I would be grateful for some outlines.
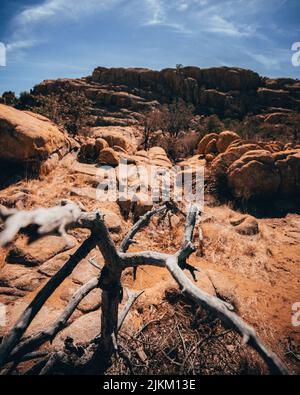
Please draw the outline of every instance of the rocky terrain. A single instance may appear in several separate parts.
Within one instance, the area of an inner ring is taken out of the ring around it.
[[[141,120],[148,111],[180,98],[194,105],[199,115],[217,114],[221,117],[243,118],[250,115],[258,118],[257,135],[248,139],[228,130],[206,134],[199,142],[193,155],[176,161],[176,165],[183,170],[188,165],[192,174],[198,166],[205,166],[205,204],[200,223],[203,234],[203,242],[189,259],[189,263],[198,269],[196,285],[206,292],[232,304],[239,315],[255,329],[264,343],[282,359],[292,373],[299,373],[299,329],[292,325],[292,305],[300,300],[299,286],[300,226],[299,208],[300,186],[300,154],[299,137],[292,126],[300,111],[300,82],[295,80],[263,78],[251,71],[232,68],[201,69],[188,67],[158,71],[142,69],[95,69],[91,77],[41,82],[31,91],[32,96],[48,96],[64,91],[80,91],[90,100],[92,121],[87,136],[70,136],[63,128],[41,115],[0,104],[0,141],[1,181],[0,202],[2,207],[29,210],[40,207],[51,207],[62,199],[72,200],[88,211],[100,209],[117,246],[134,223],[154,206],[143,185],[144,181],[138,167],[142,165],[148,171],[153,167],[170,169],[174,164],[161,146],[143,149]],[[148,373],[155,372],[217,374],[266,373],[266,369],[259,359],[214,317],[206,316],[204,311],[195,309],[174,290],[179,287],[163,268],[146,267],[138,269],[135,281],[130,270],[123,274],[123,285],[130,290],[145,290],[132,308],[122,330],[122,339],[136,366],[136,372]],[[86,230],[71,230],[69,240],[55,235],[49,235],[28,244],[25,235],[17,236],[11,243],[0,250],[0,302],[7,306],[7,322],[0,330],[0,336],[4,336],[24,309],[40,289],[60,268],[87,236]],[[37,332],[58,318],[76,290],[97,274],[105,262],[99,250],[93,250],[53,294],[28,329],[26,335]],[[130,251],[153,250],[172,253],[180,246],[185,218],[180,211],[161,218],[155,218],[135,237],[139,244],[131,244]],[[53,347],[62,349],[69,337],[77,344],[90,341],[98,334],[101,291],[95,288],[79,305],[64,328],[53,340]],[[129,183],[136,191],[134,200],[98,201],[97,186],[107,177],[104,166],[111,165],[111,171],[118,170],[123,159],[128,161],[130,172]],[[196,343],[210,334],[205,351],[199,349],[192,361],[181,363]],[[117,360],[111,369],[113,373],[127,373],[129,369]],[[24,372],[32,366],[32,361],[20,364],[17,372]],[[161,356],[155,348],[157,343],[166,345]],[[202,332],[193,331],[195,322],[203,324]],[[177,336],[173,334],[175,320],[178,329]],[[137,346],[136,337],[145,332]],[[47,350],[51,345],[47,343],[42,347]],[[272,206],[272,210],[264,210],[265,206]],[[174,344],[175,339],[183,345]]]
[[[166,69],[159,71],[155,71],[147,69],[130,69],[114,68],[110,69],[99,67],[94,70],[92,76],[80,79],[47,80],[33,88],[33,95],[47,95],[65,90],[83,91],[87,98],[95,102],[95,108],[91,110],[96,122],[102,125],[106,122],[110,125],[109,113],[107,118],[99,109],[112,106],[122,111],[112,116],[119,124],[131,122],[135,123],[139,118],[137,113],[156,106],[165,102],[171,102],[177,97],[191,103],[198,108],[200,112],[206,115],[211,114],[216,114],[227,117],[242,117],[249,113],[255,114],[277,112],[289,113],[300,109],[300,81],[291,79],[272,79],[260,77],[257,73],[243,69],[222,67],[220,68],[200,69],[196,67],[184,67],[177,69]]]
[[[166,69],[159,71],[134,68],[130,69],[97,67],[90,76],[79,79],[68,79],[46,80],[34,87],[21,105],[22,108],[39,108],[43,99],[68,93],[80,94],[80,101],[86,100],[84,112],[88,115],[88,126],[136,126],[140,124],[144,114],[165,104],[181,99],[194,106],[197,116],[204,116],[216,114],[222,119],[244,120],[248,116],[254,126],[256,135],[265,140],[281,138],[288,142],[299,139],[300,81],[287,78],[272,79],[260,76],[251,70],[224,67],[205,69],[194,67],[179,67],[175,69]]]

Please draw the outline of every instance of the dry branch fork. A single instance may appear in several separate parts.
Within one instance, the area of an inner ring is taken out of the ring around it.
[[[169,209],[168,204],[160,206],[145,214],[132,228],[121,244],[119,251],[111,238],[103,216],[100,211],[88,213],[72,202],[64,201],[61,205],[50,208],[43,208],[30,211],[20,211],[12,209],[0,209],[0,217],[5,221],[3,231],[0,235],[0,246],[6,245],[21,231],[28,232],[32,238],[32,231],[35,238],[50,234],[57,233],[67,238],[67,231],[72,228],[85,228],[91,231],[90,235],[64,265],[43,287],[25,310],[9,333],[4,337],[0,346],[0,367],[9,361],[31,351],[59,332],[84,296],[97,286],[102,289],[101,324],[99,347],[102,361],[100,371],[105,370],[114,352],[120,318],[118,312],[122,296],[121,276],[124,269],[131,267],[136,268],[142,265],[165,267],[176,281],[182,292],[200,305],[216,314],[220,319],[238,332],[242,337],[244,342],[254,348],[266,363],[271,373],[278,374],[287,374],[287,370],[279,358],[260,341],[252,327],[247,324],[236,314],[231,310],[231,306],[227,303],[202,291],[186,276],[183,270],[187,269],[193,274],[194,268],[185,261],[195,250],[193,243],[193,233],[199,213],[197,205],[190,205],[187,216],[182,246],[174,255],[151,251],[145,251],[134,253],[128,253],[127,251],[136,233],[146,224],[153,215],[164,212]],[[100,249],[105,263],[99,278],[83,286],[73,298],[58,321],[46,330],[27,339],[21,341],[23,335],[34,318],[47,300],[61,283],[71,274],[74,269],[96,246]]]

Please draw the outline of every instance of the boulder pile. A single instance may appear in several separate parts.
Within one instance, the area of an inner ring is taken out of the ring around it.
[[[101,165],[106,165],[115,167],[118,166],[119,162],[122,157],[128,160],[133,160],[129,157],[137,150],[137,144],[134,131],[131,127],[97,127],[91,129],[90,137],[88,138],[82,143],[78,156],[79,161],[86,163],[98,163]]]
[[[291,149],[289,146],[277,141],[273,142],[266,142],[245,140],[241,139],[238,135],[229,131],[218,134],[207,134],[198,145],[198,154],[209,156],[206,161],[211,162],[210,169],[210,173],[217,179],[225,179],[227,186],[233,197],[241,200],[277,198],[287,198],[299,195],[300,191],[300,148]]]

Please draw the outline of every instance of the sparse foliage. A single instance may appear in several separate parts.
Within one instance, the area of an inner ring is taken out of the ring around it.
[[[58,94],[53,94],[45,96],[41,95],[36,96],[28,92],[22,92],[16,107],[22,110],[29,110],[47,117],[57,124],[62,126],[72,135],[84,134],[86,128],[90,122],[90,117],[89,112],[91,104],[84,94],[80,92],[68,92],[64,91]]]
[[[180,73],[183,68],[183,65],[179,63],[180,64],[176,64],[176,69],[177,73]]]
[[[144,150],[154,145],[161,145],[167,152],[169,157],[175,160],[183,153],[190,153],[191,149],[182,145],[182,138],[188,133],[191,128],[194,115],[194,108],[192,105],[186,104],[181,98],[168,105],[164,105],[162,108],[153,110],[145,115],[143,126],[144,126],[143,144]],[[186,139],[187,144],[189,139]]]
[[[224,125],[221,121],[218,116],[214,114],[206,118],[206,127],[207,133],[218,133],[224,130]]]
[[[143,123],[143,141],[142,145],[145,150],[149,149],[151,146],[155,145],[155,143],[157,139],[157,133],[161,128],[163,119],[161,110],[157,109],[153,109],[145,114],[144,116]]]
[[[15,93],[12,91],[7,91],[2,94],[3,104],[4,102],[4,104],[12,106],[16,104],[17,100]]]

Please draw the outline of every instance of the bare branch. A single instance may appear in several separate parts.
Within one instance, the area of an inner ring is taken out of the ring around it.
[[[128,290],[128,300],[123,310],[119,316],[118,321],[118,331],[120,331],[124,321],[132,306],[136,301],[144,292],[142,289],[142,291],[134,292]]]
[[[45,365],[41,370],[39,374],[40,375],[45,375],[50,374],[50,373],[55,365],[61,360],[63,359],[65,353],[57,351],[59,352],[53,352],[50,356]]]
[[[49,297],[55,290],[74,269],[79,262],[97,245],[103,255],[105,263],[98,284],[102,291],[101,341],[99,345],[104,358],[103,369],[107,366],[108,360],[114,352],[113,338],[117,335],[118,329],[124,319],[122,315],[118,318],[118,307],[122,298],[121,273],[127,267],[137,267],[141,265],[148,265],[166,267],[181,289],[183,293],[192,298],[196,303],[213,312],[223,321],[240,333],[244,341],[254,348],[267,364],[272,373],[287,373],[286,369],[277,356],[266,348],[257,337],[255,331],[239,317],[228,309],[228,304],[217,298],[209,295],[198,288],[184,273],[182,269],[189,269],[193,275],[195,269],[185,261],[195,250],[192,241],[194,229],[199,211],[195,205],[191,205],[187,216],[183,242],[180,250],[173,255],[150,251],[145,251],[137,253],[126,253],[128,246],[139,229],[146,224],[151,216],[163,209],[162,207],[155,210],[142,217],[124,240],[119,253],[109,234],[108,229],[100,212],[86,213],[82,212],[80,208],[72,203],[66,202],[64,206],[58,206],[48,209],[38,209],[30,212],[0,209],[0,216],[6,220],[3,231],[0,236],[0,241],[3,245],[12,240],[16,233],[32,225],[36,225],[40,236],[55,232],[65,235],[66,230],[73,227],[83,227],[91,229],[91,235],[67,262],[48,282],[40,291],[21,316],[13,328],[3,340],[0,346],[0,367],[4,363],[36,315]],[[128,301],[128,306],[124,312],[124,318],[133,302],[132,300]],[[72,305],[66,313],[65,318],[71,313]],[[45,367],[46,372],[51,362]],[[57,357],[53,356],[51,363]]]
[[[93,259],[95,258],[92,258],[88,259],[88,261],[89,263],[100,271],[103,269],[103,265],[102,267]]]
[[[159,322],[163,319],[166,314],[165,312],[160,318],[152,320],[142,326],[140,330],[134,335],[134,338],[138,338],[141,334],[142,333],[144,332],[147,327],[148,329],[148,326],[154,323],[158,323]]]
[[[157,214],[166,210],[166,206],[164,205],[153,209],[142,216],[139,219],[133,226],[122,242],[120,247],[119,250],[121,252],[126,252],[133,241],[133,239],[137,232],[142,229],[145,225],[147,225],[150,218]]]
[[[94,289],[98,286],[99,279],[96,277],[89,281],[77,290],[72,297],[70,301],[62,313],[57,320],[46,329],[39,332],[23,340],[13,351],[9,357],[9,361],[17,359],[30,352],[30,351],[39,347],[48,341],[52,341],[54,339],[58,332],[62,330],[69,319],[81,301],[85,297]]]
[[[61,205],[50,208],[40,208],[30,211],[21,211],[5,209],[0,209],[0,217],[5,219],[4,229],[0,236],[0,246],[4,246],[11,241],[20,230],[26,228],[30,225],[36,225],[38,229],[37,230],[37,235],[43,235],[57,232],[65,237],[66,229],[75,223],[78,223],[82,215],[81,209],[74,203],[64,201]]]
[[[199,212],[199,208],[195,205],[190,205],[190,207],[186,220],[184,235],[181,249],[177,252],[177,254],[179,262],[181,262],[185,263],[186,259],[195,251],[195,248],[192,242],[193,240],[193,234]]]
[[[141,251],[143,252],[129,253],[121,253],[119,254],[122,261],[123,268],[132,267],[136,267],[146,265],[156,266],[161,267],[165,267],[165,264],[166,260],[170,255],[168,254],[151,251]]]
[[[4,337],[0,346],[0,366],[2,366],[6,361],[10,353],[19,341],[34,318],[47,300],[62,282],[69,276],[80,261],[85,258],[91,250],[95,247],[96,243],[94,236],[91,236],[83,242],[83,243],[64,265],[46,284],[38,293],[29,305],[21,315],[9,333]]]
[[[200,290],[184,273],[180,267],[180,263],[188,257],[194,250],[192,242],[193,233],[198,213],[198,207],[191,205],[189,213],[187,217],[184,238],[182,248],[174,255],[151,252],[152,251],[131,254],[127,253],[122,256],[124,266],[154,265],[167,268],[184,293],[191,298],[197,303],[216,314],[222,321],[228,324],[240,333],[244,342],[252,346],[259,354],[267,364],[271,372],[276,373],[286,374],[287,370],[278,357],[264,346],[257,337],[254,329],[244,322],[238,315],[231,311],[232,306],[227,303]]]
[[[247,324],[236,314],[228,310],[227,306],[219,299],[213,296],[208,295],[193,284],[179,267],[176,257],[172,256],[166,262],[166,266],[172,276],[179,285],[183,293],[190,297],[197,303],[216,314],[222,321],[228,324],[238,332],[243,337],[243,341],[253,347],[264,360],[272,373],[279,374],[286,374],[288,373],[285,367],[276,355],[265,347],[257,337],[253,328]]]

